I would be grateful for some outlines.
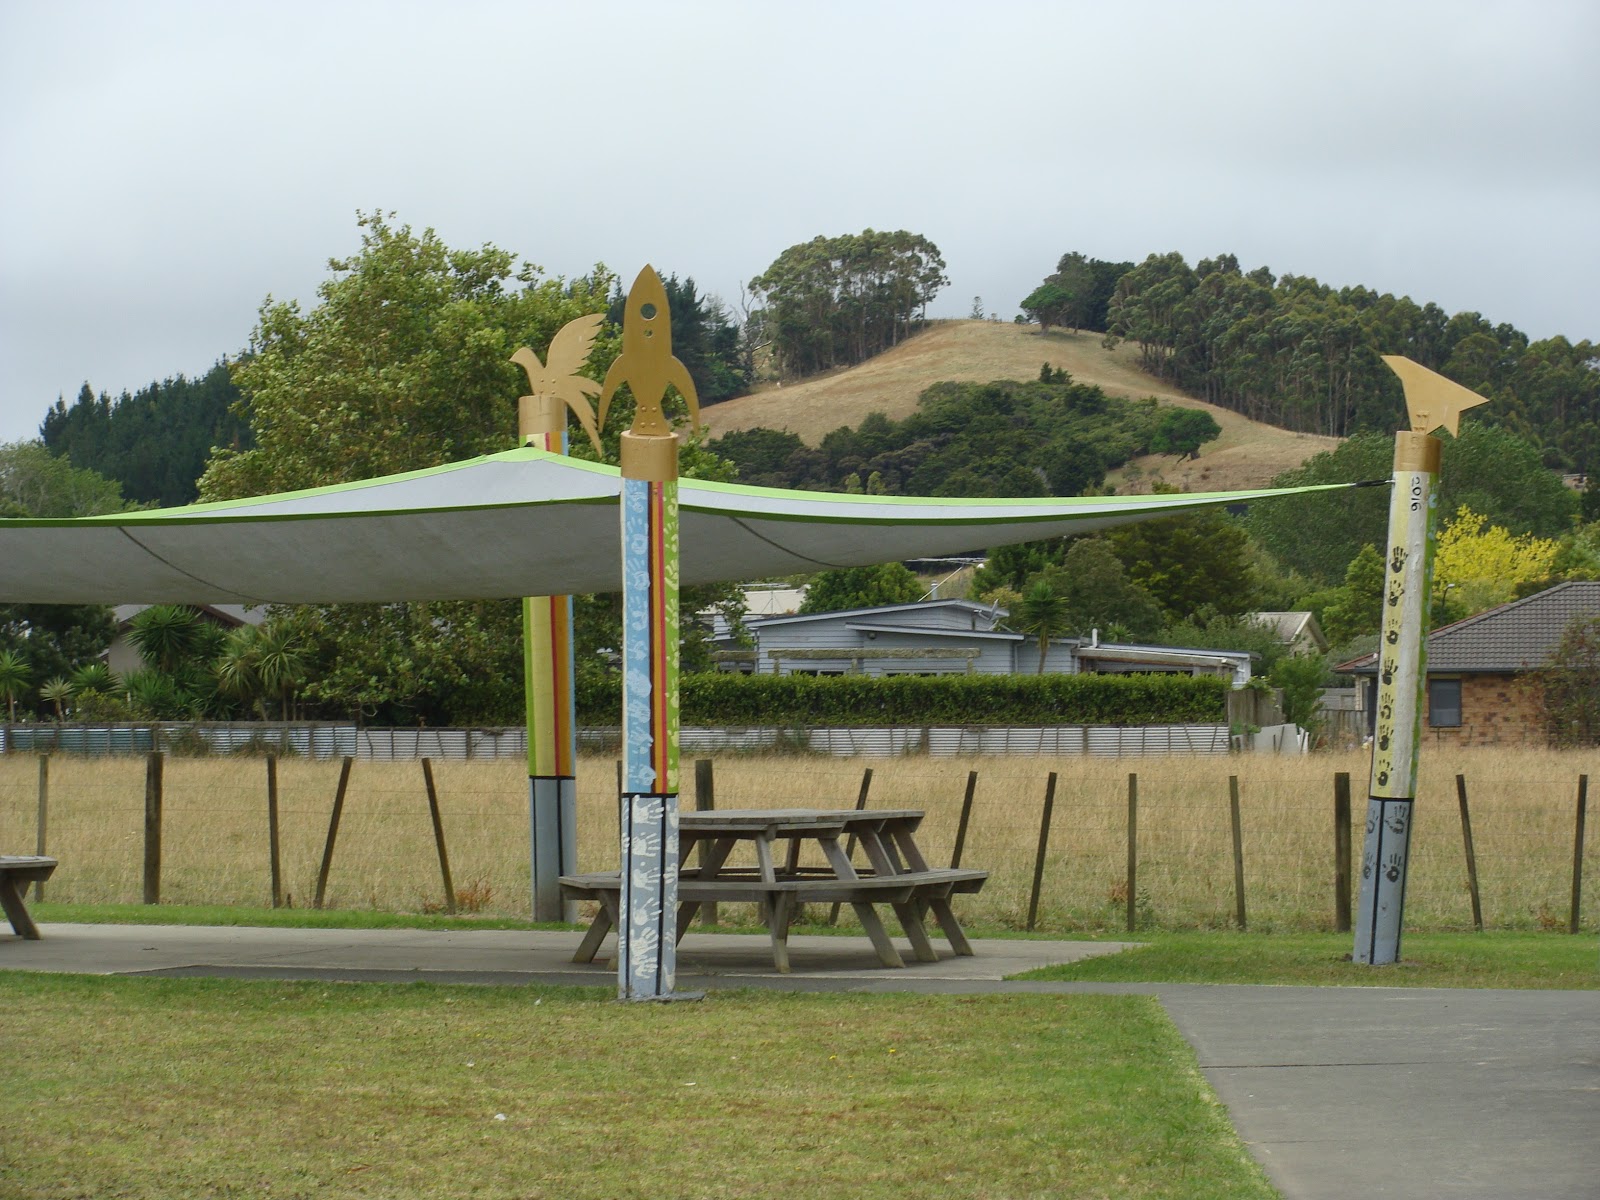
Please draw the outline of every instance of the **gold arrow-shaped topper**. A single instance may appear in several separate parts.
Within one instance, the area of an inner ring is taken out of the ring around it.
[[[1487,398],[1402,356],[1382,355],[1382,359],[1401,380],[1413,433],[1428,434],[1442,426],[1454,436],[1458,434],[1460,414],[1467,409],[1487,402]]]
[[[651,266],[645,265],[634,282],[626,299],[622,336],[622,350],[609,369],[599,398],[599,420],[603,426],[611,398],[622,383],[629,384],[637,405],[631,433],[641,437],[663,437],[672,434],[662,407],[667,385],[675,386],[687,403],[694,427],[700,428],[699,404],[695,387],[684,364],[672,354],[670,310],[663,283]]]
[[[526,346],[512,353],[511,360],[524,368],[529,381],[530,394],[519,398],[519,431],[524,442],[537,435],[560,432],[565,426],[564,404],[577,416],[598,454],[601,450],[597,424],[590,399],[601,391],[599,383],[578,374],[587,359],[605,317],[597,312],[574,319],[558,330],[550,342],[545,361],[541,363],[536,353]]]

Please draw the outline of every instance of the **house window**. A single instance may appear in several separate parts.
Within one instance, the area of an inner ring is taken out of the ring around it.
[[[1462,723],[1462,699],[1461,680],[1442,678],[1428,680],[1428,724],[1433,727],[1459,727]]]

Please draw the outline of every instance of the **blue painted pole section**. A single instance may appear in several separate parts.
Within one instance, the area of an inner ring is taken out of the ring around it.
[[[668,549],[675,549],[670,508],[676,497],[676,484],[623,478],[621,510],[624,584],[623,785],[620,916],[618,932],[618,996],[625,1000],[669,999],[674,989],[678,862],[678,805],[669,765],[676,757],[669,720],[676,661],[676,563],[668,570]]]

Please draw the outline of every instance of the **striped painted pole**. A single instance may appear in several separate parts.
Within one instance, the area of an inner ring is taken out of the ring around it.
[[[572,600],[571,596],[542,596],[523,599],[523,614],[533,920],[555,922],[573,919],[575,906],[563,903],[559,883],[560,876],[577,872],[576,745]],[[567,435],[563,432],[539,434],[528,442],[554,453],[567,453]]]
[[[524,677],[527,732],[532,913],[535,921],[574,921],[577,907],[562,901],[559,879],[577,871],[575,666],[573,636],[573,608],[571,596],[539,596],[523,600]],[[511,357],[527,374],[531,392],[518,401],[519,442],[555,454],[568,454],[567,410],[577,416],[598,452],[600,441],[589,397],[599,391],[599,384],[580,375],[603,319],[601,314],[586,314],[567,323],[552,337],[544,362],[528,347],[519,348]]]
[[[677,436],[643,438],[623,434],[623,468],[621,522],[624,588],[623,775],[618,986],[620,999],[645,1000],[671,997],[675,980],[675,933],[679,860],[678,837],[679,752],[678,743],[679,598]],[[636,478],[629,471],[645,459],[656,476],[663,475],[670,457],[671,478]]]

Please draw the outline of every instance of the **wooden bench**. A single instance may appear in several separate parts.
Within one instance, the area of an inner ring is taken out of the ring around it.
[[[677,939],[681,941],[701,903],[757,903],[769,931],[776,968],[788,972],[787,936],[794,913],[805,903],[848,903],[853,907],[884,966],[903,968],[905,964],[874,909],[875,903],[892,905],[919,961],[938,961],[923,924],[922,915],[931,908],[955,954],[972,955],[972,949],[949,907],[950,895],[978,892],[988,877],[988,871],[959,869],[930,869],[885,875],[865,874],[854,878],[824,877],[805,874],[774,879],[746,876],[705,879],[686,873],[678,881]],[[563,899],[597,901],[600,907],[572,961],[592,963],[605,936],[620,923],[620,875],[614,871],[561,877]]]
[[[27,912],[24,901],[24,894],[27,884],[46,881],[57,867],[57,859],[38,856],[0,856],[0,905],[16,934],[27,940],[40,940],[41,933]]]

